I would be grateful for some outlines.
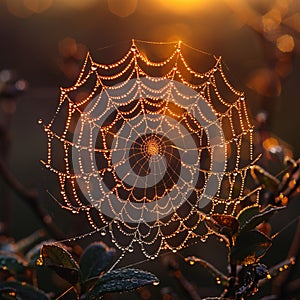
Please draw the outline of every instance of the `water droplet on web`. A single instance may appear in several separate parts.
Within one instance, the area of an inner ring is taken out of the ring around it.
[[[134,250],[134,248],[131,244],[128,248],[128,250],[131,254]]]
[[[76,104],[70,99],[65,98],[82,85],[78,82],[72,87],[61,90],[61,101],[67,101],[69,108],[65,111],[58,107],[55,115],[65,114],[68,110],[68,117],[64,116],[64,129],[70,128],[72,120],[80,119],[80,125],[74,128],[73,136],[65,133],[57,133],[51,122],[47,125],[39,118],[38,123],[43,125],[44,131],[48,130],[48,154],[46,163],[51,164],[49,168],[58,178],[62,190],[70,186],[70,193],[60,195],[65,204],[60,206],[75,214],[87,213],[88,221],[99,237],[104,236],[126,253],[137,251],[142,252],[148,259],[155,259],[163,248],[175,253],[186,247],[193,238],[204,243],[213,232],[209,229],[203,233],[196,229],[198,225],[202,225],[207,215],[214,212],[214,206],[205,214],[198,210],[198,203],[189,203],[187,195],[191,190],[197,197],[210,191],[216,205],[220,208],[220,214],[227,212],[236,201],[229,201],[219,198],[220,187],[210,187],[211,183],[222,181],[224,175],[228,180],[228,188],[235,188],[236,179],[244,180],[243,173],[239,168],[239,157],[227,166],[228,156],[233,157],[236,151],[228,151],[235,145],[242,149],[244,143],[253,144],[249,131],[252,127],[246,116],[243,92],[236,92],[232,89],[234,102],[224,99],[229,108],[228,113],[211,103],[204,112],[198,104],[203,101],[210,102],[210,92],[218,92],[219,81],[227,84],[218,60],[209,70],[199,73],[183,63],[177,64],[172,57],[153,63],[151,57],[144,57],[143,52],[138,60],[139,47],[132,42],[128,55],[109,65],[99,64],[90,60],[89,74],[103,73],[110,83],[109,91],[115,84],[119,84],[117,93],[113,92],[116,105],[111,105],[110,101],[92,101],[93,95],[102,84],[99,79],[91,86],[87,87],[85,96],[86,106],[80,105],[81,101]],[[211,162],[203,173],[203,185],[196,187],[200,161],[205,160],[211,154],[221,154],[223,169]],[[52,140],[57,138],[64,147],[65,166],[58,172],[54,169],[56,156],[55,144]],[[178,93],[191,101],[191,109],[186,112],[176,100],[165,110],[160,100],[167,101]],[[150,115],[142,113],[140,122],[131,111],[137,94],[139,105],[158,107]],[[187,218],[195,216],[195,225],[191,229],[185,226],[185,219],[176,213],[182,202],[173,204],[173,199],[180,201],[182,197],[185,201]],[[197,118],[210,118],[211,113],[217,118],[213,128],[219,134],[215,140]],[[189,88],[193,89],[193,81],[187,79],[194,76],[201,79],[198,90],[203,97],[190,98]],[[143,229],[143,223],[149,228],[149,240],[138,235],[132,228],[131,221]],[[150,76],[147,85],[138,78],[150,69],[156,69],[163,77]],[[124,93],[118,89],[127,86],[132,66],[136,81],[129,93]],[[101,213],[101,226],[96,213],[88,215],[87,198],[90,204]],[[166,238],[160,230],[166,224],[180,223],[176,226],[171,226]],[[185,89],[179,90],[176,79],[185,77]],[[180,232],[176,246],[169,246],[168,241]],[[129,238],[135,237],[136,241],[128,241],[125,245],[119,240],[124,234]],[[176,78],[164,77],[167,69],[177,73]],[[166,201],[164,207],[154,204],[162,195]],[[161,181],[162,190],[158,192],[152,186],[152,182],[156,184]],[[176,57],[181,57],[180,42],[176,47]],[[211,174],[218,171],[215,181],[208,180]],[[136,197],[139,205],[125,201],[129,197],[134,202]],[[181,185],[173,180],[173,173],[177,176]],[[205,206],[205,201],[211,201],[208,195],[201,202]],[[208,149],[208,154],[201,155],[202,149]],[[244,138],[243,132],[247,132],[249,139]],[[131,177],[131,167],[135,173]],[[123,118],[126,114],[126,120],[123,125]],[[164,218],[169,211],[171,216]],[[134,189],[138,189],[136,193],[130,192]],[[172,118],[173,114],[181,118]],[[208,91],[206,84],[211,84]],[[233,117],[232,110],[237,112]],[[121,129],[116,131],[120,123]],[[91,184],[86,185],[89,179]],[[80,78],[84,75],[82,71]],[[163,174],[164,169],[168,170]]]
[[[203,236],[202,238],[201,236],[201,240],[200,238],[201,242],[204,242],[202,243],[206,242],[207,238],[207,236]]]
[[[158,281],[154,282],[153,283],[154,287],[155,286],[159,285],[160,282]]]
[[[192,267],[195,263],[195,260],[191,259],[190,261],[189,259],[189,263]]]

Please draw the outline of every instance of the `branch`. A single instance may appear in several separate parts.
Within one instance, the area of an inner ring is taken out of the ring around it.
[[[290,277],[292,268],[288,268],[288,269],[283,272],[282,272],[274,279],[273,284],[273,293],[280,296],[286,294],[288,291],[287,287]],[[296,257],[296,260],[299,256],[300,246],[300,221],[298,221],[298,223],[296,231],[294,235],[294,238],[290,247],[287,258]]]
[[[37,191],[33,190],[28,190],[15,178],[11,172],[4,163],[0,159],[0,174],[9,187],[22,199],[24,200],[26,204],[30,207],[42,223],[45,228],[50,235],[57,240],[61,240],[67,238],[64,234],[55,224],[52,219],[50,215],[46,213],[42,206],[39,204]]]

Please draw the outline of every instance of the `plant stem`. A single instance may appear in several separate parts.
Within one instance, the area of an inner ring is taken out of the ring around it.
[[[0,159],[0,175],[7,184],[19,197],[25,201],[25,202],[33,211],[40,220],[45,228],[52,237],[58,240],[62,240],[66,238],[64,234],[55,224],[52,219],[50,215],[46,213],[46,212],[40,204],[36,190],[27,190],[13,175],[5,164]]]

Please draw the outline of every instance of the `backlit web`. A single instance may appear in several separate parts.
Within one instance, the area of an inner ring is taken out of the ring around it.
[[[226,78],[221,58],[194,49],[183,43],[155,43],[132,41],[131,49],[118,61],[111,64],[95,63],[88,53],[77,82],[70,88],[61,88],[60,101],[54,117],[44,128],[48,138],[48,149],[47,158],[43,163],[47,169],[56,174],[59,181],[61,196],[60,202],[62,207],[74,213],[85,213],[92,228],[103,235],[110,234],[114,245],[125,252],[131,252],[137,244],[147,258],[156,258],[164,248],[175,252],[199,240],[204,242],[211,233],[202,220],[214,213],[234,215],[243,207],[257,201],[257,193],[249,194],[245,187],[250,167],[253,163],[252,127],[248,116],[243,92],[237,91]]]

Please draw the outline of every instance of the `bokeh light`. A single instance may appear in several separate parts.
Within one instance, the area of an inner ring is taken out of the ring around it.
[[[46,10],[52,5],[53,1],[54,0],[23,0],[24,6],[29,10],[35,13],[40,13]]]
[[[127,17],[135,12],[136,8],[137,8],[138,0],[125,0],[127,1],[121,0],[108,0],[108,7],[111,12],[116,15],[120,17]]]
[[[295,44],[294,40],[292,36],[288,34],[284,34],[278,38],[276,42],[277,46],[280,51],[285,53],[288,52],[292,52],[294,50]]]
[[[169,12],[179,14],[187,14],[193,12],[211,4],[214,1],[196,0],[153,0],[152,2],[160,11],[163,9],[167,10]]]
[[[98,0],[58,0],[59,4],[63,4],[67,6],[72,8],[79,9],[88,8],[92,6],[98,2]]]
[[[50,8],[53,3],[53,0],[18,0],[16,1],[6,0],[6,5],[9,12],[13,15],[18,17],[25,18],[30,16],[36,13],[41,13],[45,11]]]

